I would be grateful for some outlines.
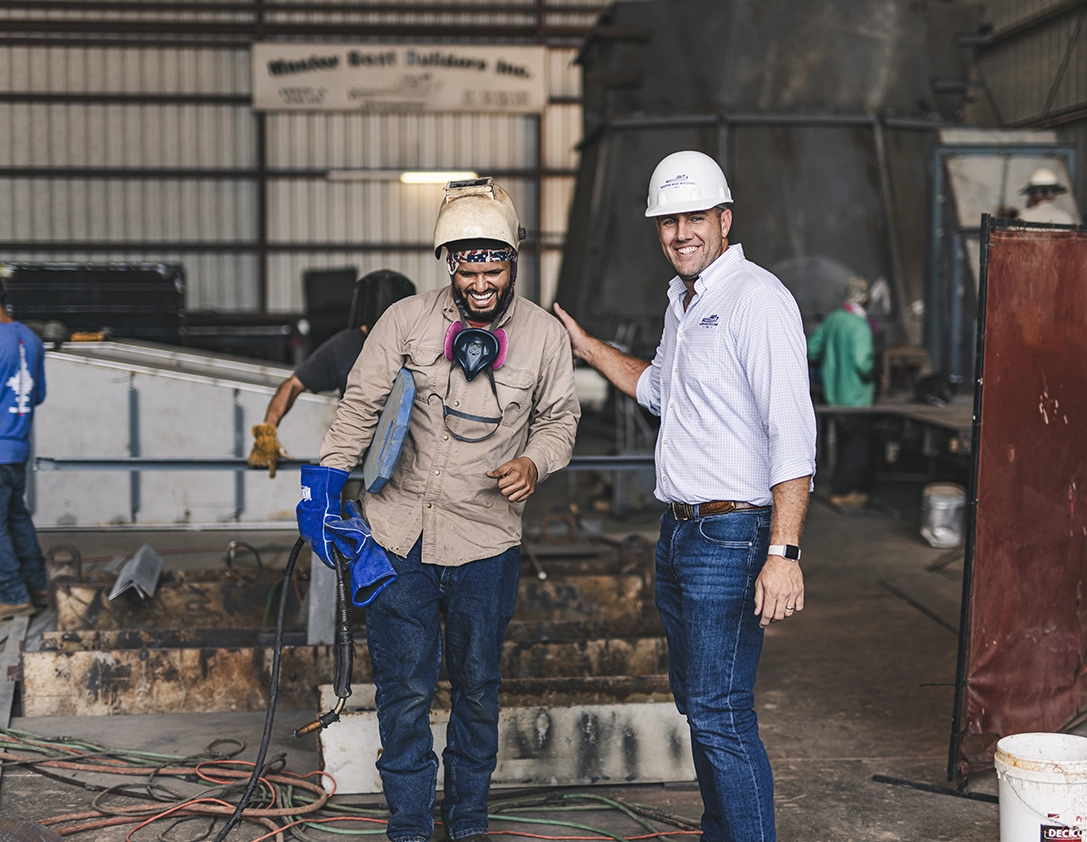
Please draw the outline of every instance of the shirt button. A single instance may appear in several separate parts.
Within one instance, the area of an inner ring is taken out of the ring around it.
[[[440,475],[440,470],[435,469],[434,473],[436,476]]]
[[[428,509],[432,508],[432,504],[427,502],[426,507]]]
[[[678,373],[679,370],[677,366],[675,369],[674,367],[674,373]]]
[[[454,401],[454,406],[459,406],[459,401]]]
[[[442,438],[443,441],[447,441],[449,437],[448,435],[443,435]]]
[[[674,403],[669,403],[669,408],[674,408]]]

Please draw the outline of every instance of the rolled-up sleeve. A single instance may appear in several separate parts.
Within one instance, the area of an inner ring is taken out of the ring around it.
[[[658,345],[654,358],[651,363],[640,375],[636,386],[636,401],[654,415],[659,416],[661,403],[661,382],[660,375],[663,352],[662,345]]]
[[[576,393],[570,344],[564,331],[551,333],[547,338],[547,349],[536,387],[536,393],[529,430],[529,435],[523,455],[531,459],[537,468],[539,482],[568,464],[572,454],[580,412],[580,406]]]

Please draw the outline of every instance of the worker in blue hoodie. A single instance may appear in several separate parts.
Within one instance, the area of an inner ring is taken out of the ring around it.
[[[29,455],[29,440],[35,407],[43,401],[46,395],[43,342],[29,328],[11,318],[6,308],[6,293],[0,272],[0,620],[29,615],[44,605],[46,593],[45,561],[39,545],[34,525],[24,499],[26,487],[26,465]]]

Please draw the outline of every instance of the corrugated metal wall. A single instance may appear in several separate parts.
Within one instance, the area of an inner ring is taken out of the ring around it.
[[[545,43],[548,47],[550,103],[542,115],[255,114],[250,107],[250,61],[245,41],[170,45],[171,30],[204,42],[252,23],[252,15],[213,11],[155,9],[156,3],[136,1],[102,11],[57,9],[39,13],[30,2],[0,12],[0,260],[128,261],[155,260],[185,264],[188,309],[301,312],[304,269],[353,265],[363,272],[386,266],[404,272],[424,290],[447,282],[429,246],[442,187],[385,181],[332,181],[325,176],[328,170],[472,169],[497,176],[515,200],[528,233],[519,283],[522,293],[551,300],[557,279],[581,131],[580,74],[575,62],[577,39],[564,33],[591,25],[598,2],[568,2],[545,18],[535,2],[525,3],[525,12],[492,12],[480,1],[480,13],[441,10],[365,12],[365,5],[317,3],[313,13],[279,11],[264,3],[266,26],[295,24],[305,40],[305,27],[379,21],[405,41],[433,40],[445,25],[459,30],[478,23],[488,43]],[[131,28],[161,31],[153,46],[118,43]],[[524,38],[525,21],[537,21],[538,36]],[[88,37],[76,20],[94,21]],[[73,44],[46,35],[54,29]]]
[[[994,0],[986,3],[985,20],[993,27],[987,42],[978,48],[976,68],[984,102],[978,104],[992,109],[994,122],[1004,126],[1030,128],[1056,128],[1063,140],[1075,143],[1079,151],[1077,199],[1082,208],[1087,195],[1087,57],[1087,3],[1062,0]]]

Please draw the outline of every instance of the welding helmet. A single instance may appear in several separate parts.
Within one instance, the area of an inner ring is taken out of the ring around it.
[[[445,197],[439,211],[434,234],[435,257],[440,257],[442,247],[458,241],[477,240],[489,240],[504,244],[516,252],[526,232],[520,225],[518,214],[508,194],[489,177],[463,181],[449,182],[445,189]]]
[[[652,173],[648,191],[646,217],[654,217],[707,210],[713,207],[732,202],[732,196],[723,171],[714,159],[700,152],[689,150],[673,153],[663,158]]]
[[[356,281],[349,310],[348,328],[357,329],[364,326],[370,329],[390,305],[404,298],[416,294],[416,288],[410,280],[399,272],[387,269],[367,273]]]
[[[1039,168],[1033,171],[1026,186],[1022,189],[1021,193],[1028,194],[1041,193],[1051,195],[1061,194],[1067,192],[1067,188],[1060,184],[1054,172],[1047,168]]]

